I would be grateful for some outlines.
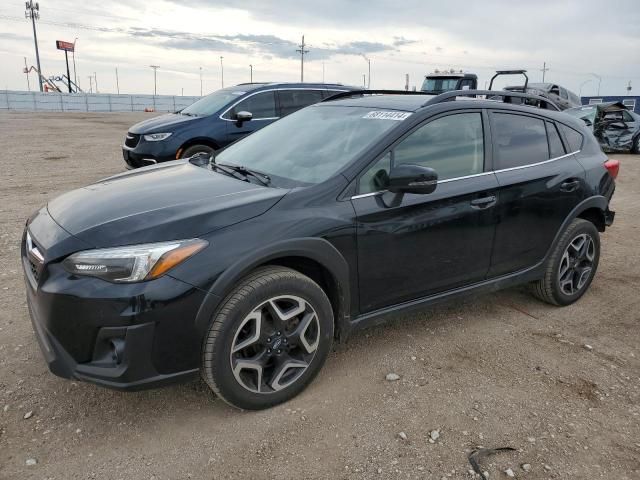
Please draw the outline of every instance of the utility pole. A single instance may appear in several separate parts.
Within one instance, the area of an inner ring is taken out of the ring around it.
[[[630,95],[632,90],[632,88],[631,81],[628,81],[628,84],[626,88],[627,94],[628,95]]]
[[[24,57],[24,61],[25,65],[24,72],[26,75],[27,82],[28,86],[28,91],[32,91],[30,89],[29,70],[27,65],[27,61],[26,57]]]
[[[366,74],[363,74],[363,88],[366,88]]]
[[[94,78],[95,89],[95,93],[98,94],[99,92],[97,82],[97,75],[95,71],[93,76]]]
[[[550,69],[546,67],[546,62],[543,63],[543,68],[541,69],[542,73],[542,81],[544,84],[545,78],[546,71],[547,71]]]
[[[118,73],[118,69],[116,66],[115,70],[116,80],[117,92],[118,96],[120,94],[119,87],[119,80]]]
[[[25,18],[30,18],[32,21],[36,57],[39,88],[41,93],[43,89],[41,67],[39,53],[38,44],[35,21],[40,18],[39,9],[39,2],[34,3],[33,0],[25,1],[26,12],[25,10]]]
[[[304,81],[304,55],[308,53],[309,53],[309,51],[305,49],[306,45],[305,42],[304,35],[302,35],[302,41],[300,45],[298,46],[301,47],[295,51],[301,54],[301,83],[305,82]]]
[[[250,66],[250,83],[253,83],[253,66],[252,64],[248,65]]]
[[[88,78],[90,82],[90,93],[93,93],[93,84],[92,79],[93,81],[93,76],[89,75]]]
[[[203,85],[202,72],[202,68],[200,65],[199,69],[200,81],[200,95],[202,98],[203,94]]]
[[[371,68],[371,63],[370,59],[363,54],[361,54],[362,56],[368,64],[368,82],[366,86],[368,90],[369,88],[370,90],[370,86]]]
[[[224,77],[223,56],[220,56],[220,60],[221,76],[221,88],[224,88]]]
[[[409,73],[405,74],[405,91],[409,91],[409,85],[410,81],[409,80]]]
[[[78,88],[77,78],[76,71],[75,52],[76,47],[76,43],[78,39],[78,37],[77,36],[74,40],[73,44],[74,46],[72,53],[72,57],[74,73],[74,82],[76,85],[76,91]]]
[[[157,94],[157,69],[160,68],[159,66],[155,65],[150,65],[150,69],[151,67],[154,71],[154,96],[158,95]]]

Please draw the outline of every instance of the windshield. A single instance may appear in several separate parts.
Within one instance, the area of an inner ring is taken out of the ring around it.
[[[446,79],[448,78],[439,78],[435,79],[431,78],[426,78],[422,86],[422,91],[431,92],[443,92],[447,91],[456,90],[458,84],[459,78]]]
[[[588,120],[589,124],[593,124],[597,111],[597,107],[593,106],[585,106],[585,107],[570,109],[565,110],[565,113],[569,114],[574,117],[584,120]]]
[[[215,163],[240,165],[272,176],[288,179],[304,185],[320,183],[348,164],[367,147],[375,142],[386,132],[410,115],[408,112],[385,110],[378,110],[374,108],[316,105],[298,111],[256,132],[237,143],[233,144],[216,156]]]
[[[180,113],[188,115],[203,116],[214,114],[231,102],[237,100],[247,92],[238,87],[234,87],[232,88],[219,90],[209,95],[204,97],[187,107],[183,109]]]

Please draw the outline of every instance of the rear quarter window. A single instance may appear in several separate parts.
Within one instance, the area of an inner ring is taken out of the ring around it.
[[[566,140],[567,140],[570,153],[576,152],[581,150],[583,142],[583,135],[579,132],[568,126],[560,124],[560,128]]]

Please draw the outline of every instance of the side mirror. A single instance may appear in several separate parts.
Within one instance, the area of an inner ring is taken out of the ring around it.
[[[252,118],[252,113],[250,112],[245,111],[241,111],[236,114],[236,124],[239,128],[243,123],[251,120]]]
[[[417,165],[409,164],[405,164],[394,167],[389,174],[388,181],[388,190],[393,193],[402,193],[425,194],[431,193],[437,188],[438,176],[434,169]]]

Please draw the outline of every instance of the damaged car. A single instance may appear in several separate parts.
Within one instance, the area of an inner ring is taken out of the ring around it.
[[[586,105],[578,108],[568,109],[564,112],[582,120],[589,127],[605,152],[640,153],[640,115],[628,110],[621,102],[608,102],[598,104]]]

